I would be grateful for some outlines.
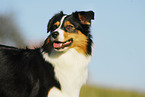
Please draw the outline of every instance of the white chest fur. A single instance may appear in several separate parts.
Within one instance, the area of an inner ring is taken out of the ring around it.
[[[48,97],[57,97],[58,94],[58,97],[79,97],[79,94],[81,86],[86,82],[88,75],[88,64],[90,60],[90,56],[86,56],[79,53],[74,49],[69,49],[68,51],[62,54],[59,54],[55,52],[52,52],[49,56],[47,53],[43,53],[43,56],[45,60],[51,63],[54,67],[55,75],[56,79],[60,82],[61,87],[61,91],[53,87],[49,94]]]

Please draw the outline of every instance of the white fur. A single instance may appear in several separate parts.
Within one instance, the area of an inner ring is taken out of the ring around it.
[[[60,82],[61,88],[61,90],[58,89],[54,87],[50,90],[48,97],[79,97],[79,94],[81,86],[86,83],[86,82],[88,75],[88,64],[90,60],[91,56],[87,56],[79,53],[74,49],[72,48],[70,49],[69,49],[65,52],[58,52],[54,51],[49,55],[47,55],[49,54],[44,52],[43,55],[44,59],[49,62],[54,66],[55,75],[56,79]]]
[[[59,32],[58,41],[59,41],[63,42],[64,40],[64,30],[60,29],[56,30]]]
[[[60,24],[58,28],[51,33],[58,31],[57,32],[59,33],[58,40],[59,41],[63,42],[64,40],[64,30],[61,29],[61,27],[65,18],[67,15],[63,16],[60,22]],[[52,37],[52,39],[53,39],[53,38]]]

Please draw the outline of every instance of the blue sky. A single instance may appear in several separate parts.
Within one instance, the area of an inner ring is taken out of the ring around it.
[[[89,82],[98,85],[108,86],[110,87],[121,88],[137,90],[141,90],[145,91],[145,0],[72,0],[68,1],[62,0],[57,0],[59,1],[54,0],[50,1],[50,0],[22,0],[1,0],[0,7],[0,13],[8,13],[11,11],[15,13],[15,20],[21,29],[23,33],[22,34],[25,38],[27,44],[38,44],[45,40],[46,37],[48,36],[46,32],[48,20],[56,13],[63,10],[65,14],[70,14],[75,11],[88,10],[93,10],[95,13],[95,19],[92,23],[92,28],[91,26],[95,46],[94,47],[94,51],[92,60],[89,66]]]

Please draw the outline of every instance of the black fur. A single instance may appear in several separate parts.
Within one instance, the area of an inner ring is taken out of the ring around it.
[[[11,47],[0,45],[0,97],[47,97],[48,92],[51,87],[55,86],[59,88],[61,88],[60,87],[59,83],[55,80],[54,76],[54,72],[53,69],[54,69],[50,63],[46,62],[45,61],[42,57],[41,52],[40,54],[40,49],[33,49],[35,50],[27,49],[20,49],[13,47]]]
[[[64,15],[62,11],[61,12],[53,16],[50,20],[47,26],[47,34],[49,31],[53,31],[54,29],[55,28],[51,25],[54,24],[57,20],[58,22],[61,18],[62,16],[63,18],[63,14]]]

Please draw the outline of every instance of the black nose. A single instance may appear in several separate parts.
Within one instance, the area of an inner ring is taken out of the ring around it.
[[[52,36],[54,38],[58,38],[56,37],[60,34],[57,32],[58,31],[54,32],[53,31]]]

